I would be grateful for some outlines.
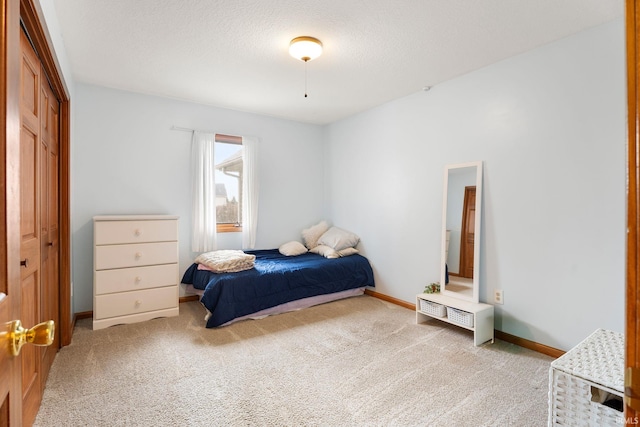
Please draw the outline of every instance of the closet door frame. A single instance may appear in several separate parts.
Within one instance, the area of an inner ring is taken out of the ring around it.
[[[626,282],[626,319],[625,342],[625,394],[624,417],[625,424],[632,425],[640,422],[640,314],[638,310],[640,303],[640,166],[639,162],[640,146],[640,82],[640,0],[626,0],[626,37],[627,59],[627,124],[628,128],[627,139],[627,231]]]

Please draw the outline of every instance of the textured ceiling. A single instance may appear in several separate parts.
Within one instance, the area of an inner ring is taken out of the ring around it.
[[[318,124],[329,123],[496,62],[503,59],[622,16],[624,0],[265,0],[54,0],[57,14],[73,76],[76,81]],[[324,54],[308,64],[308,98],[304,98],[305,82],[305,64],[288,56],[288,41],[303,34],[320,38],[324,45]]]

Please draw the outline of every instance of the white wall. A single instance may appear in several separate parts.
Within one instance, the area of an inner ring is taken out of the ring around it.
[[[624,331],[626,89],[625,85],[624,26],[620,19],[501,62],[371,110],[326,127],[327,217],[362,236],[361,247],[374,266],[377,291],[412,303],[427,283],[439,280],[443,167],[448,164],[484,160],[484,182],[480,300],[492,302],[493,288],[503,289],[505,305],[496,307],[496,329],[560,349],[569,349],[597,328]]]
[[[323,211],[323,171],[322,128],[300,123],[162,98],[131,93],[78,83],[76,87],[74,133],[72,153],[73,198],[72,207],[74,306],[75,312],[92,311],[92,264],[92,217],[96,215],[121,214],[171,214],[180,216],[180,275],[196,258],[190,249],[190,171],[189,166],[191,133],[171,130],[171,125],[235,135],[257,136],[260,140],[259,165],[260,194],[258,228],[256,248],[273,248],[289,240],[300,239],[300,231],[321,219]],[[242,247],[238,232],[219,235],[219,249]]]

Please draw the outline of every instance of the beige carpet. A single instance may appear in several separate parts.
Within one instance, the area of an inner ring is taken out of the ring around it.
[[[180,304],[180,316],[92,331],[90,318],[78,322],[71,344],[60,351],[53,365],[35,426],[463,426],[546,426],[549,357],[500,341],[477,348],[473,346],[471,333],[435,320],[416,326],[414,312],[368,296],[361,296],[259,320],[249,320],[219,329],[204,329],[204,309],[196,302]]]

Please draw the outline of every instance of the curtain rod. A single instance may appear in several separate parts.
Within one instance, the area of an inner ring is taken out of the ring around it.
[[[197,131],[203,133],[209,133],[214,135],[217,142],[223,142],[235,144],[242,144],[242,137],[240,136],[223,134],[210,131],[197,130],[183,127],[179,127],[174,125],[172,125],[170,129],[171,130],[190,132],[194,132]]]
[[[181,131],[190,132],[199,131],[197,132],[210,133],[215,134],[215,132],[206,130],[199,130],[172,125],[170,129],[171,130]]]

